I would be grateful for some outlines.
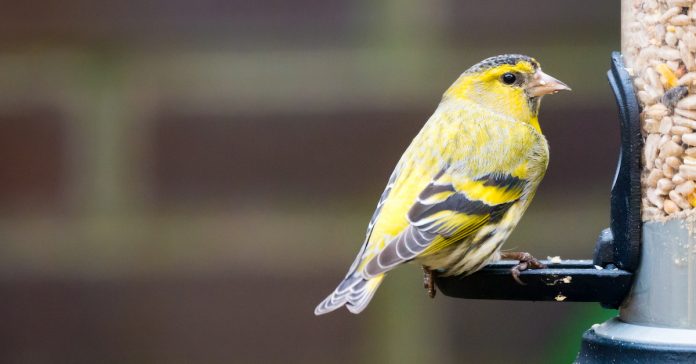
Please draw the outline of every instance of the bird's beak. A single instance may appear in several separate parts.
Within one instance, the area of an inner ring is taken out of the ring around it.
[[[542,96],[548,94],[553,94],[563,90],[572,90],[565,83],[552,77],[538,69],[535,73],[532,80],[528,85],[527,90],[527,94],[531,97],[537,97]]]

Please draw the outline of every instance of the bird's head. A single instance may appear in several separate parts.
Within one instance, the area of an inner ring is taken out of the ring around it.
[[[445,99],[464,99],[474,102],[498,112],[506,114],[517,120],[531,123],[538,128],[537,118],[540,101],[543,95],[555,93],[562,90],[571,90],[566,84],[542,72],[540,65],[535,59],[524,55],[510,54],[487,58],[465,71],[445,93]]]

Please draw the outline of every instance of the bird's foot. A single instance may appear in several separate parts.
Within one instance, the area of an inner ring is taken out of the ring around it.
[[[430,298],[434,298],[437,292],[435,287],[434,278],[437,273],[424,265],[422,267],[424,276],[423,277],[423,281],[424,287]]]
[[[520,278],[520,273],[525,270],[530,269],[539,269],[546,268],[546,265],[542,263],[530,254],[526,252],[501,252],[501,259],[510,259],[519,261],[519,263],[511,269],[511,273],[513,278],[521,285],[526,285]]]

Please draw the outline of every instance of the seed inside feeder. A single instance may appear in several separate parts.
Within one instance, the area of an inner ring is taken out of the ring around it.
[[[642,107],[641,120],[644,139],[642,182],[643,197],[642,201],[643,221],[657,220],[684,213],[694,213],[696,205],[696,57],[696,13],[694,0],[624,0],[623,11],[622,52],[634,82],[636,94]]]

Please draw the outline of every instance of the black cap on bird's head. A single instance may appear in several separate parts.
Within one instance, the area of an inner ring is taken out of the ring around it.
[[[540,68],[539,63],[533,58],[525,55],[517,54],[506,54],[490,57],[485,59],[466,70],[465,73],[474,73],[479,72],[495,67],[506,64],[512,66],[517,65],[521,61],[525,61],[529,63],[535,70]]]

